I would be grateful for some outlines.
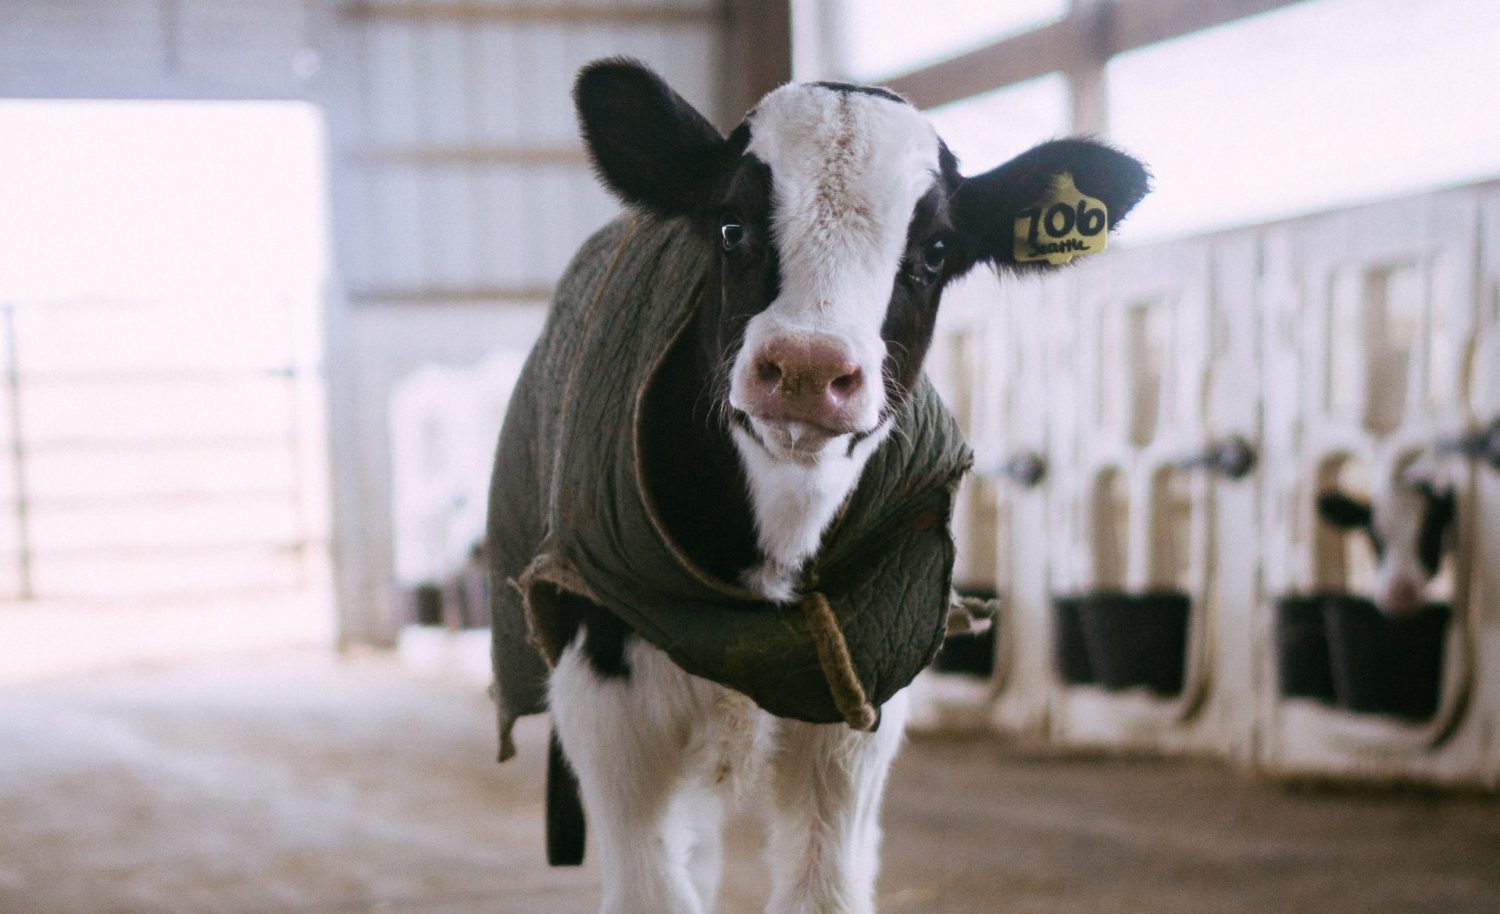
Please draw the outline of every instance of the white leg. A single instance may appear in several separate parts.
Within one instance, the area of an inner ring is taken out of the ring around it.
[[[813,725],[790,721],[782,721],[780,745],[772,761],[772,810],[769,851],[774,883],[767,914],[873,914],[880,837],[879,812],[888,771],[900,744],[907,717],[907,695],[898,692],[883,708],[879,730],[872,734],[855,732],[842,725]]]
[[[674,810],[674,816],[691,838],[688,856],[689,876],[705,911],[713,910],[722,871],[725,798],[723,792],[711,790],[699,790],[681,796]]]
[[[601,678],[590,665],[576,640],[562,657],[549,682],[551,709],[560,739],[579,780],[593,846],[599,860],[603,884],[602,914],[703,914],[706,910],[688,870],[693,834],[684,824],[678,797],[688,768],[689,733],[695,705],[692,682],[658,651],[635,644],[630,647],[631,672],[628,678]]]

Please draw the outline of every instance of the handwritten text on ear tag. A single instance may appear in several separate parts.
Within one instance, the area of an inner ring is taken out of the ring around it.
[[[1019,262],[1046,261],[1054,265],[1064,264],[1078,256],[1102,252],[1107,244],[1108,215],[1106,206],[1102,201],[1083,194],[1076,186],[1070,173],[1061,173],[1055,177],[1047,192],[1037,204],[1019,213],[1014,225],[1014,259]]]

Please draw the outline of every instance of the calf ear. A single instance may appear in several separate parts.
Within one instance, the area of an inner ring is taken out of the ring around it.
[[[983,261],[1011,270],[1046,269],[1052,266],[1047,260],[1017,262],[1015,255],[1015,227],[1018,216],[1046,199],[1058,177],[1069,174],[1079,192],[1104,203],[1107,211],[1107,229],[1111,231],[1150,190],[1150,175],[1143,163],[1102,143],[1077,138],[1046,142],[981,175],[963,178],[952,200],[961,272]]]
[[[1329,490],[1319,494],[1317,501],[1317,513],[1328,523],[1338,528],[1349,529],[1368,527],[1373,519],[1370,503],[1356,499],[1336,490]]]
[[[609,59],[593,62],[581,70],[574,87],[574,99],[585,143],[601,180],[626,203],[671,216],[689,214],[700,210],[732,160],[727,142],[711,124],[654,73],[635,60]]]
[[[1456,493],[1452,487],[1437,489],[1429,485],[1424,492],[1430,503],[1429,510],[1432,523],[1445,527],[1454,521],[1456,513]]]

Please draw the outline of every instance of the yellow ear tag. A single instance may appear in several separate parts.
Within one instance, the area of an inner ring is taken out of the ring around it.
[[[1014,224],[1014,259],[1019,262],[1046,261],[1054,265],[1065,264],[1078,256],[1102,252],[1106,247],[1108,232],[1108,213],[1104,202],[1079,192],[1070,173],[1061,173],[1055,177],[1048,191],[1037,204],[1019,213]]]

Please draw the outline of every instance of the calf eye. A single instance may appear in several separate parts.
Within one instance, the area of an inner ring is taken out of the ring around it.
[[[946,244],[942,239],[937,238],[927,241],[914,256],[906,261],[905,272],[910,282],[919,287],[925,287],[938,278],[941,273],[946,258]]]
[[[946,243],[941,239],[933,239],[926,244],[922,251],[922,264],[925,269],[933,273],[939,272],[943,267],[946,256]]]
[[[721,225],[720,231],[724,251],[733,251],[744,243],[746,234],[742,225],[732,220],[725,220]]]

